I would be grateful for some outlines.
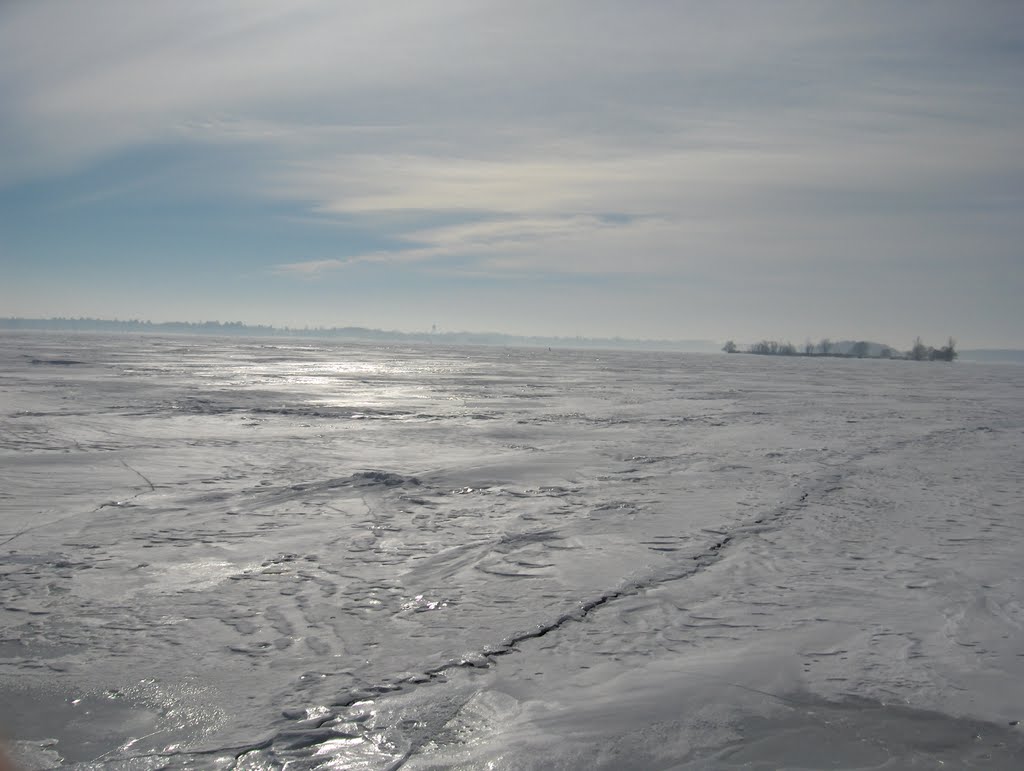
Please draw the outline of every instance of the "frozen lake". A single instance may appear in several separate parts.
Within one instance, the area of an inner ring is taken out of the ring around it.
[[[1021,769],[1024,763],[1024,594],[1024,367],[1001,365],[594,351],[369,346],[299,341],[5,333],[0,336],[0,727],[23,768],[399,769],[936,768]]]

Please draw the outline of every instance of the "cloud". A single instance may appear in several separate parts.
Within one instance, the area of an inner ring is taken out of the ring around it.
[[[342,268],[351,263],[351,260],[345,260],[333,258],[331,259],[311,260],[302,262],[281,264],[273,267],[278,273],[287,274],[305,277],[312,277],[325,272]]]
[[[707,270],[716,265],[756,271],[767,262],[777,271],[788,265],[902,260],[915,263],[922,254],[985,253],[985,235],[964,216],[964,201],[971,201],[969,214],[976,219],[978,206],[989,211],[988,237],[1010,224],[1021,191],[1012,184],[1021,164],[1006,153],[1018,140],[1003,128],[988,130],[982,140],[955,127],[914,125],[909,118],[847,105],[860,119],[856,131],[845,129],[843,117],[823,116],[810,134],[800,126],[807,116],[787,114],[760,120],[756,144],[743,125],[680,126],[675,141],[665,136],[657,145],[633,147],[600,139],[579,138],[565,151],[498,146],[486,157],[443,155],[356,155],[291,164],[267,185],[274,195],[295,198],[325,217],[376,218],[402,246],[357,257],[359,261],[459,264],[467,271],[612,274],[628,272],[672,275]],[[456,223],[423,227],[422,221],[455,217]],[[863,128],[873,120],[882,124],[873,132]],[[318,268],[337,268],[354,261],[348,260]]]
[[[282,202],[305,210],[314,223],[356,224],[377,234],[384,248],[352,246],[273,266],[278,276],[317,277],[364,262],[483,275],[793,275],[829,264],[839,273],[878,262],[914,270],[922,260],[1004,257],[1020,243],[1017,220],[1024,184],[1021,12],[1020,4],[860,3],[471,2],[363,3],[320,0],[170,3],[110,0],[86,4],[8,3],[0,12],[0,187],[61,175],[141,147],[172,145],[221,153],[227,161],[193,170],[173,184],[248,200]],[[114,182],[109,189],[131,189],[130,181]]]
[[[919,87],[999,86],[1018,61],[991,54],[993,35],[1007,36],[1021,13],[993,4],[983,12],[948,4],[892,6],[842,3],[721,4],[640,2],[626,6],[604,2],[516,3],[458,0],[404,4],[295,0],[291,3],[215,0],[199,3],[137,3],[130,0],[101,0],[89,4],[9,3],[0,13],[0,90],[5,100],[5,150],[3,167],[26,174],[72,167],[133,144],[174,139],[181,125],[196,126],[222,115],[243,116],[251,126],[299,119],[311,132],[324,125],[387,125],[407,128],[398,146],[386,137],[381,144],[389,153],[407,154],[453,141],[478,147],[509,142],[511,133],[537,133],[569,142],[575,135],[600,134],[628,143],[655,139],[680,116],[695,120],[740,120],[782,109],[817,110],[838,108],[859,91],[885,92],[905,83],[911,87],[893,97],[912,97]],[[287,146],[296,134],[276,138]]]

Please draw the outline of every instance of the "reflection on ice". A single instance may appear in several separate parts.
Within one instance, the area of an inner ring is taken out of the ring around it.
[[[438,609],[448,607],[448,601],[437,599],[429,599],[420,593],[410,600],[402,604],[402,610],[413,610],[418,612]]]

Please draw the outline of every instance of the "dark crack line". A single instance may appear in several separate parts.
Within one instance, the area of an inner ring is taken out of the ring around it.
[[[738,526],[732,531],[714,531],[722,536],[701,553],[693,555],[691,564],[685,569],[630,582],[621,588],[585,602],[578,607],[533,630],[516,634],[506,638],[496,647],[482,651],[479,658],[452,661],[424,671],[416,682],[377,686],[358,690],[350,694],[348,699],[332,703],[333,707],[344,709],[352,707],[359,702],[392,693],[406,691],[413,686],[445,681],[447,672],[459,669],[482,669],[496,665],[498,658],[520,651],[516,646],[529,640],[542,638],[573,622],[581,621],[604,606],[616,600],[638,595],[648,589],[691,577],[711,567],[722,559],[728,546],[740,540],[742,535],[752,535],[760,530],[751,529],[752,525],[763,524],[776,530],[782,526],[781,520],[806,506],[812,492],[819,491],[836,482],[837,474],[829,474],[810,489],[804,490],[794,499],[779,505],[766,514],[762,514],[748,524]],[[423,737],[386,767],[386,771],[400,771],[426,744],[430,737]],[[728,684],[794,704],[798,702],[776,694],[732,683]],[[856,462],[861,457],[852,457],[848,462]],[[329,721],[328,717],[318,727]]]
[[[631,582],[621,588],[583,602],[579,606],[532,630],[519,633],[506,638],[496,646],[485,649],[476,657],[450,661],[422,671],[416,681],[367,687],[350,692],[346,698],[333,702],[330,706],[345,709],[363,701],[387,694],[409,690],[410,685],[421,685],[431,681],[443,680],[448,672],[459,669],[485,669],[495,664],[497,659],[519,651],[517,646],[526,641],[542,638],[573,622],[580,622],[602,607],[616,600],[637,595],[648,589],[674,581],[690,577],[708,568],[722,558],[722,550],[735,539],[731,534],[712,544],[706,551],[692,557],[694,564],[688,565],[686,569]]]
[[[351,707],[356,703],[392,693],[407,691],[412,687],[444,680],[447,672],[460,669],[479,669],[488,668],[497,663],[497,659],[519,651],[518,645],[527,641],[544,637],[573,622],[581,621],[604,606],[623,598],[635,596],[649,589],[694,576],[720,561],[730,545],[739,542],[744,535],[750,536],[769,528],[776,529],[782,526],[781,520],[806,506],[811,494],[836,483],[838,474],[832,473],[820,479],[811,488],[801,491],[799,495],[750,521],[735,527],[732,532],[721,531],[722,537],[712,543],[705,551],[692,556],[692,560],[684,569],[661,574],[630,582],[620,588],[583,602],[579,606],[532,630],[518,633],[506,638],[496,646],[484,649],[477,657],[450,661],[424,671],[414,680],[356,689],[343,698],[332,703],[332,707],[344,709]],[[848,458],[847,463],[856,462],[876,452],[872,449]],[[760,529],[753,525],[764,525]]]
[[[0,546],[5,546],[20,537],[28,533],[47,527],[58,524],[74,517],[80,516],[80,512],[73,512],[57,519],[34,525],[25,528],[15,533],[0,543]],[[106,503],[98,506],[86,514],[85,516],[95,513],[105,506],[110,505]]]
[[[120,462],[124,467],[135,474],[143,480],[149,487],[150,492],[154,492],[156,488],[150,479],[125,461],[121,458]]]
[[[104,508],[112,506],[119,506],[134,500],[147,492],[154,492],[156,488],[152,482],[147,477],[124,461],[119,461],[125,468],[139,476],[149,487],[148,491],[141,491],[120,502],[114,501],[107,501],[95,507],[84,515],[74,512],[50,521],[30,526],[16,532],[0,542],[0,546],[4,546],[26,534],[42,528],[52,526],[77,516],[88,516],[94,514]]]

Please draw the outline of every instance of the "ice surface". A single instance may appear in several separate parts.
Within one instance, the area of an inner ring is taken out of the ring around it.
[[[0,724],[23,768],[425,769],[442,768],[845,768],[1024,768],[1024,492],[1024,368],[996,365],[484,348],[392,347],[272,341],[9,333],[0,336]]]

